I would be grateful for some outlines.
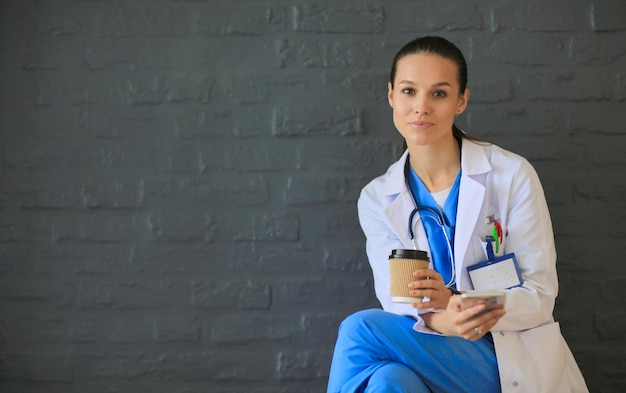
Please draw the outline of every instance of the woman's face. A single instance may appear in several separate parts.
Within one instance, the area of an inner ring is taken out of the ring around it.
[[[469,89],[462,94],[459,93],[458,68],[456,64],[450,60],[431,53],[419,53],[405,56],[398,61],[393,89],[390,82],[388,88],[388,101],[393,110],[393,118],[395,126],[405,139],[408,146],[416,145],[420,146],[434,145],[452,136],[452,126],[456,115],[461,113],[465,110],[469,96]]]

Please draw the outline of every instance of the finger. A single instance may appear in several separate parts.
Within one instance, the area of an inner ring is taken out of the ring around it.
[[[431,279],[426,279],[422,280],[419,280],[410,282],[409,284],[409,288],[412,289],[434,289],[441,290],[446,287],[445,286],[441,281],[439,281]]]
[[[442,276],[434,270],[432,269],[419,269],[413,272],[413,276],[416,278],[426,279],[433,280],[439,280],[443,281]]]
[[[504,309],[493,309],[495,310],[490,310],[481,314],[477,317],[472,318],[468,321],[464,323],[460,324],[459,331],[460,333],[465,335],[472,336],[472,330],[476,333],[478,333],[477,329],[478,327],[481,332],[477,335],[481,337],[493,327],[505,313],[506,313]]]
[[[477,304],[471,307],[464,309],[456,315],[455,315],[453,319],[453,323],[460,325],[469,325],[473,328],[476,322],[478,322],[474,320],[479,317],[477,316],[486,309],[486,305],[481,303],[482,304]]]

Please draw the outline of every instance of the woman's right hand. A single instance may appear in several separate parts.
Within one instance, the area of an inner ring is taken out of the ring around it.
[[[450,298],[448,305],[445,311],[437,313],[436,312],[421,315],[428,327],[442,334],[458,336],[470,340],[475,341],[483,337],[507,312],[503,308],[499,308],[485,311],[485,304],[478,304],[466,309],[462,309],[461,304],[461,296],[455,295]]]

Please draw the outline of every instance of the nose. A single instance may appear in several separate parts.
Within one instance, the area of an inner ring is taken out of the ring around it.
[[[431,112],[430,102],[427,96],[422,94],[420,95],[416,95],[414,100],[413,109],[415,113],[422,114],[427,114]]]

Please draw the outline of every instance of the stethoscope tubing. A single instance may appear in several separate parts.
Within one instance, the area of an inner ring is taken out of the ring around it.
[[[455,260],[450,239],[446,231],[444,218],[442,216],[438,211],[430,207],[418,205],[417,201],[410,186],[408,178],[408,158],[407,160],[405,175],[406,185],[414,205],[414,208],[409,216],[408,227],[409,236],[415,250],[418,250],[415,240],[415,234],[414,229],[415,225],[425,218],[429,218],[435,221],[443,233],[447,244],[448,252],[450,257],[451,273],[450,281],[446,283],[446,287],[449,288],[456,284],[456,277]],[[431,213],[434,215],[420,215],[414,226],[413,222],[415,215],[421,211],[426,211]]]

